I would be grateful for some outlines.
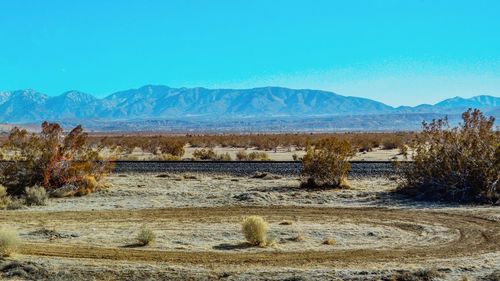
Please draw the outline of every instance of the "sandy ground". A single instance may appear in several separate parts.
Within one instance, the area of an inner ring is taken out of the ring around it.
[[[298,178],[279,178],[261,179],[205,175],[129,174],[116,174],[107,178],[109,188],[85,197],[51,199],[48,205],[13,211],[1,211],[0,224],[14,226],[24,241],[20,253],[4,263],[17,262],[21,267],[31,265],[43,280],[56,276],[60,280],[211,280],[215,279],[240,280],[372,280],[388,279],[410,272],[416,276],[426,270],[431,270],[441,277],[434,280],[459,280],[466,275],[471,280],[478,280],[500,269],[500,207],[433,204],[412,201],[393,194],[396,182],[381,178],[357,179],[350,182],[352,189],[321,191],[308,191],[298,188]],[[269,236],[276,243],[268,248],[251,247],[246,244],[240,230],[240,222],[246,215],[262,215],[270,224]],[[137,247],[135,237],[142,226],[152,229],[157,237],[155,243],[146,247]],[[325,238],[335,239],[335,245],[323,245]]]

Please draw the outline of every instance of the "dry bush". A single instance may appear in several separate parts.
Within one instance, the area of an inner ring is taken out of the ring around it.
[[[193,152],[193,156],[195,159],[204,160],[211,160],[215,159],[217,155],[212,148],[208,148],[208,149],[203,148],[201,149],[197,149]]]
[[[255,246],[264,247],[268,246],[269,242],[268,237],[267,239],[268,226],[267,222],[263,218],[259,216],[250,216],[245,218],[242,224],[242,231],[246,239],[251,245]]]
[[[302,180],[302,186],[309,188],[338,188],[347,187],[347,178],[350,167],[349,158],[353,156],[354,154],[350,144],[346,141],[335,139],[337,138],[329,138],[319,142],[313,147],[308,148],[306,155],[303,157]]]
[[[324,139],[334,137],[338,139],[347,141],[361,152],[368,151],[381,145],[384,139],[389,140],[396,138],[401,140],[405,144],[413,137],[413,133],[404,132],[406,133],[330,133],[308,134],[303,133],[289,134],[246,134],[188,135],[183,136],[177,135],[131,135],[91,136],[90,142],[96,146],[114,149],[118,147],[126,154],[130,154],[134,148],[140,148],[145,152],[169,154],[180,157],[184,154],[184,146],[189,143],[191,147],[200,148],[213,148],[217,146],[226,147],[232,147],[245,149],[250,148],[254,148],[267,151],[275,151],[279,148],[293,148],[300,150],[310,145],[314,145]],[[246,158],[242,158],[238,160],[246,160]]]
[[[226,161],[231,161],[231,157],[229,153],[226,153],[218,154],[211,148],[207,148],[209,149],[202,148],[204,149],[197,149],[193,152],[193,156],[195,159],[202,160]]]
[[[3,185],[0,185],[0,209],[4,209],[8,207],[12,202],[12,200],[10,196],[8,195],[7,190]]]
[[[267,153],[265,152],[252,152],[248,154],[248,160],[249,160],[256,161],[254,160],[266,161],[270,159]]]
[[[237,160],[244,161],[266,161],[270,159],[268,154],[265,152],[255,152],[248,153],[244,151],[238,151],[236,155]]]
[[[122,156],[118,159],[122,160],[129,161],[139,161],[141,160],[139,156],[135,155],[124,155],[126,156]]]
[[[392,281],[429,281],[438,280],[444,278],[445,276],[444,274],[440,272],[434,267],[430,269],[423,269],[412,272],[404,271],[392,276],[390,279]]]
[[[248,155],[245,151],[241,150],[236,153],[236,159],[240,161],[248,160]]]
[[[332,238],[325,238],[325,240],[323,242],[324,245],[328,245],[332,246],[336,244],[336,240]]]
[[[136,238],[140,245],[145,246],[146,246],[152,243],[156,238],[156,236],[152,230],[144,226],[142,226]]]
[[[477,109],[472,111],[470,109],[462,114],[463,123],[452,129],[446,119],[435,120],[429,124],[423,122],[423,130],[410,146],[414,151],[413,159],[415,164],[403,166],[400,171],[403,180],[400,190],[405,193],[423,199],[452,201],[457,202],[480,202],[499,203],[500,197],[500,140],[498,134],[493,131],[494,117],[487,118]]]
[[[229,153],[226,152],[226,153],[219,154],[217,155],[215,160],[220,161],[231,161],[232,159]]]
[[[2,227],[0,230],[0,257],[6,257],[10,256],[17,251],[17,249],[19,246],[21,242],[19,237],[16,231],[9,227]]]
[[[184,147],[186,145],[186,141],[175,139],[172,140],[168,138],[164,137],[158,137],[157,144],[158,142],[157,147],[160,151],[160,152],[164,154],[168,154],[179,158],[183,156],[185,152]]]
[[[393,136],[389,136],[382,139],[382,148],[386,150],[389,150],[399,148],[401,149],[405,145],[403,140],[402,137],[401,137],[397,135],[391,135]]]
[[[25,203],[24,199],[12,199],[12,201],[7,205],[6,209],[9,210],[16,210],[25,208],[26,203]]]
[[[175,136],[147,135],[110,135],[108,136],[91,136],[89,139],[89,143],[97,147],[104,148],[108,148],[112,150],[119,148],[120,151],[125,154],[120,159],[133,152],[135,148],[140,148],[143,152],[147,152],[159,155],[165,154],[180,158],[184,155],[185,152],[184,147],[188,140],[184,137]]]
[[[83,280],[83,278],[78,279],[72,278],[61,278],[61,275],[59,273],[51,272],[44,268],[45,265],[38,263],[29,261],[15,260],[10,260],[0,264],[0,276],[5,277],[3,278],[0,277],[0,280],[49,280],[53,281],[72,280]]]
[[[370,152],[374,149],[373,148],[372,144],[367,141],[359,143],[357,146],[356,145],[358,152]]]
[[[31,206],[42,206],[47,204],[47,194],[45,188],[38,186],[35,186],[31,187],[27,187],[25,190],[24,198],[25,202],[26,205]]]
[[[181,157],[170,154],[166,153],[168,154],[162,154],[161,156],[161,160],[164,161],[177,161],[181,160]]]
[[[82,184],[80,188],[76,189],[74,195],[79,196],[87,195],[87,194],[91,193],[99,188],[100,186],[95,177],[91,175],[87,175],[82,178]]]
[[[87,144],[87,136],[80,125],[65,135],[62,128],[57,124],[44,122],[41,127],[42,131],[38,134],[30,134],[24,129],[15,128],[11,131],[7,141],[4,146],[14,152],[15,156],[12,161],[0,170],[0,182],[7,187],[8,193],[18,195],[24,193],[26,187],[38,185],[50,191],[54,191],[66,185],[72,185],[76,187],[75,192],[94,188],[87,185],[86,177],[92,176],[97,182],[111,170],[110,162],[99,158],[99,150]]]

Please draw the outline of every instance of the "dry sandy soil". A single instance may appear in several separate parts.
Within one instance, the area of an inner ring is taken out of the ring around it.
[[[110,176],[107,180],[109,187],[86,197],[51,199],[48,205],[13,211],[0,211],[0,224],[16,228],[24,242],[19,254],[3,262],[0,268],[5,274],[43,280],[312,280],[410,280],[461,280],[464,276],[474,281],[500,274],[500,207],[447,205],[416,202],[391,193],[397,184],[387,179],[375,178],[351,180],[352,189],[321,191],[308,191],[298,188],[298,179],[269,176],[263,179],[207,175],[159,174],[122,174]],[[240,220],[249,215],[261,215],[270,223],[270,237],[275,241],[274,246],[265,248],[251,247],[246,244],[240,230]],[[153,245],[143,247],[138,246],[135,237],[142,225],[152,229],[158,237]],[[328,238],[336,240],[334,245],[322,244]]]

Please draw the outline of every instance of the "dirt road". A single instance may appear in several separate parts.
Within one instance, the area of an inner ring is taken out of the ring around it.
[[[24,224],[36,221],[49,221],[63,224],[67,222],[95,223],[104,225],[125,222],[161,222],[166,224],[170,221],[181,222],[187,225],[193,222],[207,224],[220,221],[236,223],[243,217],[249,215],[261,215],[271,222],[298,218],[302,221],[316,222],[325,224],[347,220],[354,223],[369,223],[398,229],[416,235],[425,235],[422,231],[422,224],[446,228],[448,232],[458,234],[444,243],[377,248],[355,249],[337,249],[333,247],[329,250],[280,251],[258,250],[252,252],[224,251],[203,251],[163,250],[143,248],[101,247],[94,245],[69,244],[49,242],[24,243],[20,252],[25,255],[99,259],[127,261],[150,261],[183,264],[244,264],[286,266],[304,266],[308,264],[343,265],[362,263],[366,261],[375,262],[397,261],[402,262],[419,261],[431,258],[449,258],[470,256],[500,251],[500,222],[464,213],[450,213],[435,211],[372,208],[248,207],[213,207],[211,208],[176,208],[96,211],[36,212],[3,212],[0,217],[0,222],[8,222],[12,224]]]

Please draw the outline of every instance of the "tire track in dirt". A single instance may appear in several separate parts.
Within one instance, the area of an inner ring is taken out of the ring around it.
[[[88,245],[60,245],[48,243],[25,243],[19,251],[25,255],[31,255],[73,258],[100,259],[131,261],[148,261],[187,264],[230,264],[289,265],[323,264],[342,265],[370,262],[398,261],[403,262],[425,260],[431,258],[447,258],[468,256],[500,251],[500,222],[465,214],[456,214],[434,211],[373,208],[318,208],[296,207],[212,207],[210,208],[181,208],[122,210],[54,212],[3,212],[0,216],[0,221],[16,222],[20,223],[32,220],[54,220],[63,222],[73,220],[85,222],[96,221],[104,223],[114,221],[160,221],[206,222],[215,221],[236,222],[246,215],[261,215],[272,221],[298,217],[302,221],[320,222],[335,219],[348,219],[353,222],[363,223],[369,221],[402,228],[406,231],[414,231],[407,225],[416,224],[440,225],[458,233],[460,238],[439,245],[417,246],[383,249],[336,250],[334,246],[330,251],[320,251],[312,250],[288,252],[275,251],[237,252],[164,250],[121,248],[107,248]]]

